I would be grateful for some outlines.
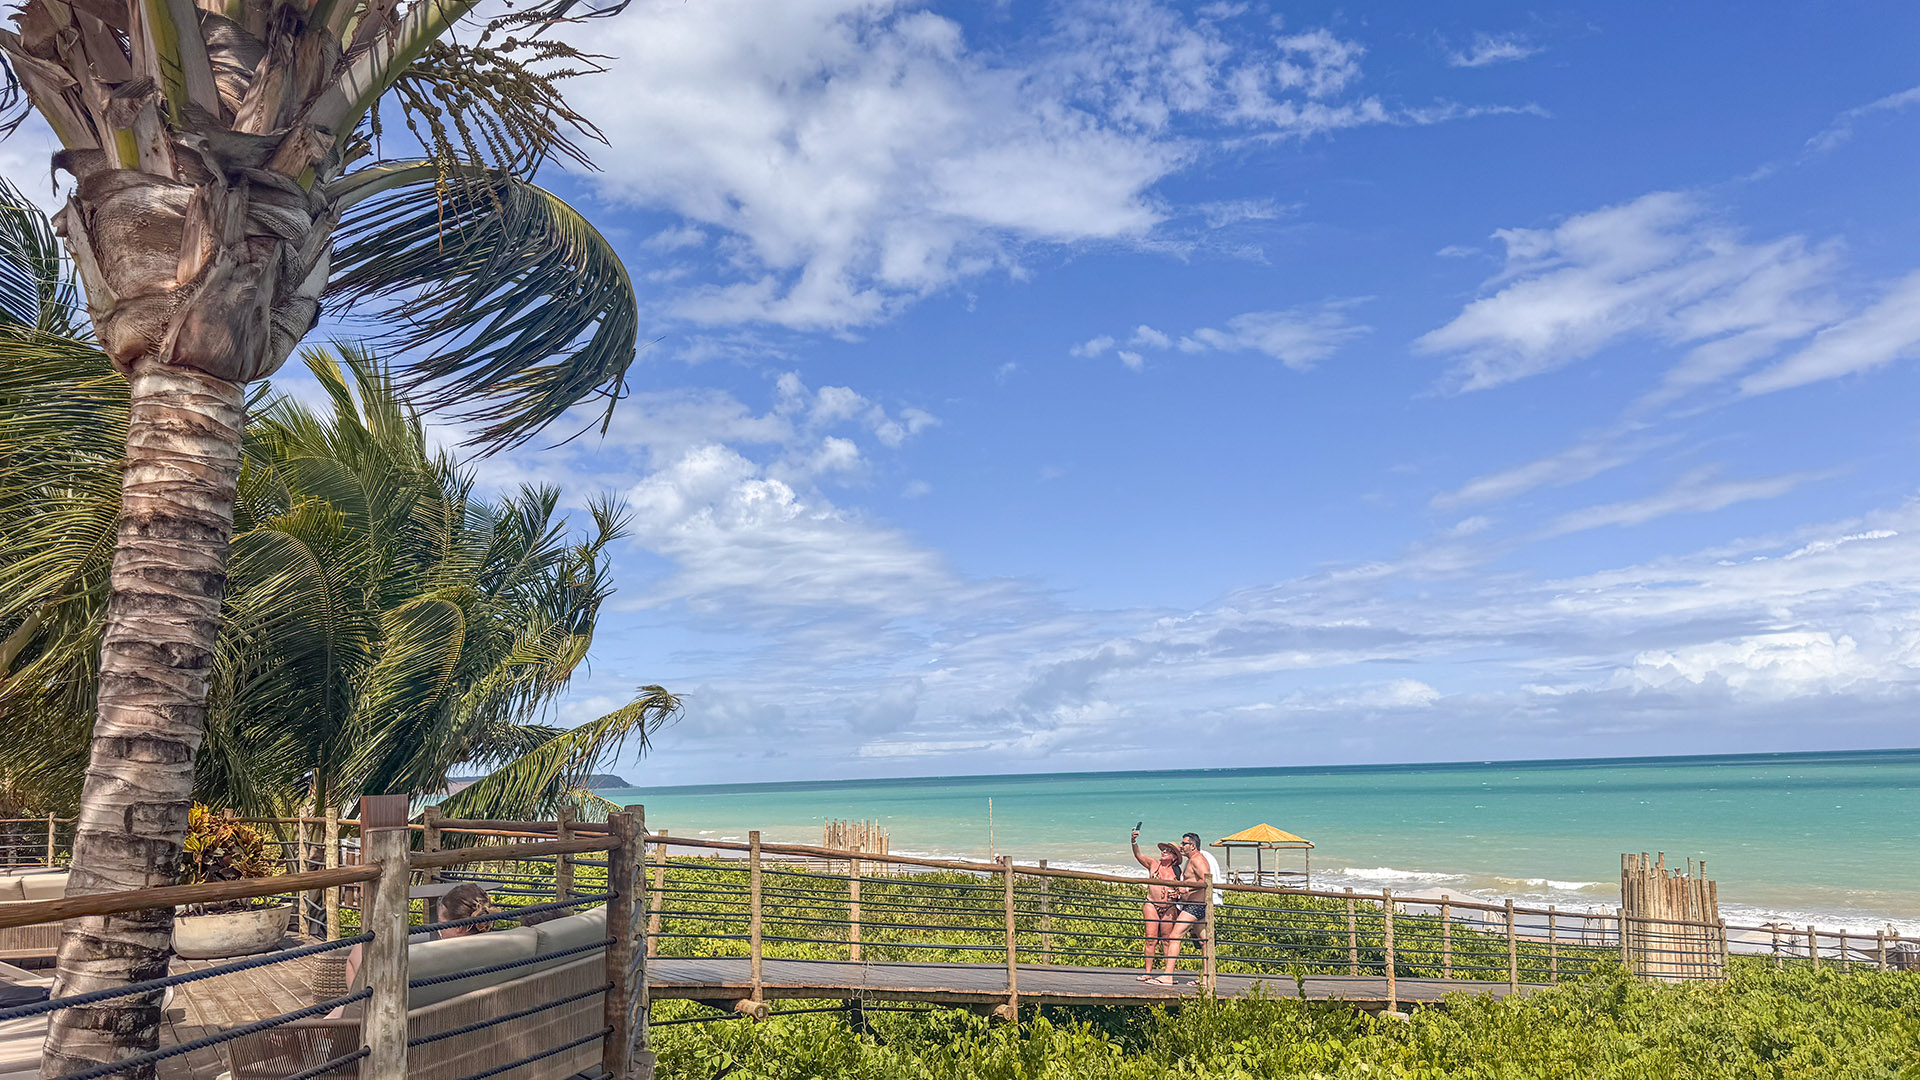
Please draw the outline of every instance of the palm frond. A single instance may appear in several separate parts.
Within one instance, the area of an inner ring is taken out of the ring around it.
[[[376,339],[388,349],[413,354],[405,382],[417,401],[482,426],[475,443],[494,449],[523,441],[587,398],[605,398],[604,430],[637,352],[639,312],[631,279],[613,246],[577,211],[549,191],[505,172],[468,170],[468,181],[450,186],[441,182],[447,173],[429,162],[356,172],[342,196],[357,195],[392,178],[395,185],[351,209],[342,224],[329,295],[350,307],[371,301],[390,330]]]
[[[506,764],[442,802],[442,809],[452,817],[516,817],[549,811],[580,788],[585,777],[600,768],[630,741],[637,739],[641,749],[646,749],[651,735],[680,712],[679,699],[659,686],[646,686],[635,700],[621,709],[547,740],[534,750]]]
[[[77,286],[47,217],[9,180],[0,176],[0,322],[76,339],[83,335]]]

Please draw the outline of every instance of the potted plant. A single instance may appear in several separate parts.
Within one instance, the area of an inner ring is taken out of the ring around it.
[[[173,938],[175,954],[185,958],[230,957],[266,951],[276,946],[285,934],[292,909],[274,897],[183,906],[177,910]],[[195,803],[190,810],[189,829],[183,846],[181,884],[197,884],[272,876],[274,866],[264,839],[252,826],[227,818],[216,817],[204,806]]]

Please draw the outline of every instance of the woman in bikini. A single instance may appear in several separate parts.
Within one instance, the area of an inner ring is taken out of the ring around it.
[[[1140,982],[1154,978],[1154,965],[1162,947],[1171,937],[1179,909],[1168,886],[1153,885],[1148,887],[1148,898],[1143,906],[1145,974],[1136,977]],[[1157,858],[1149,858],[1138,846],[1139,831],[1135,829],[1131,835],[1133,855],[1154,879],[1177,881],[1182,877],[1181,850],[1170,843],[1159,843]]]

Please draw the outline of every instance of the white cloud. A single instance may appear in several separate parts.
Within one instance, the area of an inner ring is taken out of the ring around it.
[[[1833,150],[1851,139],[1857,122],[1876,113],[1902,111],[1920,104],[1920,85],[1905,90],[1889,94],[1868,104],[1849,109],[1839,114],[1828,127],[1807,141],[1807,150],[1817,153]]]
[[[758,619],[757,613],[807,608],[868,610],[895,616],[918,612],[955,583],[938,558],[897,531],[871,524],[817,496],[807,496],[732,449],[711,444],[693,447],[627,491],[636,543],[673,563],[673,574],[649,584],[637,602],[648,607],[676,601],[709,611],[724,604],[739,617]]]
[[[704,324],[771,323],[793,328],[841,330],[883,320],[916,299],[994,269],[1016,272],[1023,245],[1145,241],[1173,211],[1154,192],[1158,183],[1230,139],[1302,137],[1360,124],[1432,122],[1475,113],[1457,108],[1395,109],[1374,97],[1354,98],[1364,47],[1320,27],[1264,37],[1144,0],[1063,4],[1046,35],[1018,50],[974,45],[956,22],[897,0],[796,0],[771,7],[753,0],[639,0],[617,20],[593,23],[587,48],[610,57],[607,75],[582,81],[569,98],[613,138],[598,156],[605,170],[582,177],[607,199],[666,212],[678,220],[651,241],[667,265],[648,272],[676,285],[670,314]],[[1231,217],[1270,216],[1271,208],[1241,206]]]
[[[1370,327],[1353,322],[1347,312],[1360,301],[1342,300],[1285,310],[1248,312],[1228,319],[1225,330],[1198,328],[1178,343],[1182,352],[1258,352],[1278,360],[1291,369],[1304,371],[1336,353],[1343,345],[1371,331]]]
[[[1436,494],[1431,501],[1432,508],[1445,511],[1476,504],[1504,500],[1541,486],[1565,486],[1580,482],[1639,459],[1656,446],[1666,441],[1639,435],[1637,426],[1627,426],[1589,436],[1563,449],[1528,462],[1474,478],[1456,490]]]
[[[1920,272],[1914,272],[1893,285],[1880,300],[1856,315],[1835,324],[1820,332],[1803,348],[1772,367],[1749,376],[1740,385],[1749,394],[1768,393],[1867,370],[1896,360],[1920,357]]]
[[[1532,44],[1524,36],[1516,34],[1491,35],[1483,32],[1476,34],[1472,43],[1465,49],[1448,51],[1447,62],[1452,67],[1473,68],[1525,59],[1542,51],[1540,47]]]
[[[1116,344],[1116,339],[1108,335],[1100,335],[1085,342],[1074,346],[1069,349],[1070,355],[1086,358],[1094,358],[1103,354]]]
[[[1689,472],[1663,491],[1643,498],[1583,508],[1560,515],[1547,528],[1544,535],[1555,536],[1609,526],[1634,526],[1676,513],[1701,513],[1715,511],[1740,502],[1778,497],[1814,478],[1815,474],[1802,472],[1769,477],[1729,480],[1716,479],[1717,469],[1704,467]]]
[[[1545,372],[1593,354],[1627,337],[1639,336],[1694,349],[1672,377],[1688,387],[1725,377],[1788,339],[1811,331],[1832,313],[1833,301],[1825,290],[1834,265],[1833,253],[1793,236],[1755,245],[1712,219],[1698,197],[1659,191],[1628,203],[1574,216],[1549,229],[1501,229],[1495,234],[1507,247],[1506,266],[1489,284],[1497,291],[1469,303],[1451,322],[1416,339],[1416,351],[1455,358],[1448,380],[1460,391],[1485,389]]]
[[[1128,340],[1129,348],[1117,353],[1123,364],[1134,371],[1143,370],[1146,350],[1175,350],[1188,354],[1215,352],[1251,352],[1266,355],[1295,370],[1304,371],[1335,354],[1344,345],[1370,332],[1370,327],[1353,321],[1348,312],[1364,300],[1339,299],[1282,310],[1246,312],[1227,319],[1224,330],[1203,326],[1177,338],[1148,324],[1137,325]],[[1105,335],[1070,350],[1076,356],[1098,355],[1114,344],[1116,339]]]

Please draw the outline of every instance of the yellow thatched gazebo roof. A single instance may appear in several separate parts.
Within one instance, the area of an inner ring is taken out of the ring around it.
[[[1290,832],[1262,823],[1216,841],[1211,846],[1220,847],[1233,845],[1313,848],[1312,842]]]
[[[1310,853],[1315,844],[1305,838],[1265,823],[1261,823],[1216,841],[1210,846],[1226,849],[1226,868],[1228,879],[1239,880],[1232,870],[1232,849],[1237,848],[1252,848],[1255,853],[1255,867],[1251,874],[1251,881],[1256,884],[1280,884],[1290,881],[1297,881],[1303,886],[1310,883]],[[1299,851],[1307,862],[1300,873],[1284,872],[1277,869],[1270,871],[1264,868],[1262,854],[1268,850],[1284,850]]]

